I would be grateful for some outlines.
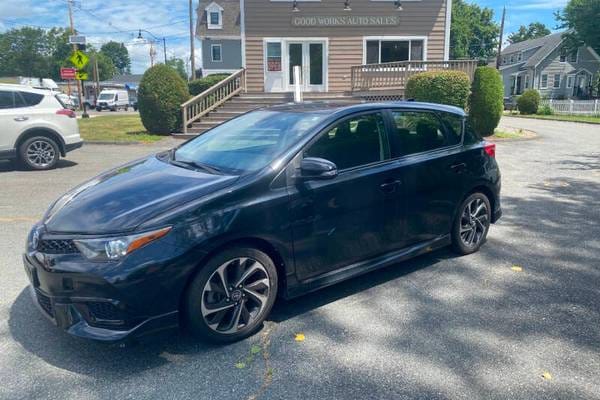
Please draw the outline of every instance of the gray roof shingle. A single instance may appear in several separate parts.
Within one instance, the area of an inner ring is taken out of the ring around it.
[[[542,37],[512,44],[502,50],[501,54],[505,55],[508,54],[531,49],[539,48],[527,61],[524,66],[526,68],[535,66],[541,61],[561,43],[564,32],[559,32]]]

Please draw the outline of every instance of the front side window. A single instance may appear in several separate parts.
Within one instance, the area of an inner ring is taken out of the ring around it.
[[[14,108],[14,96],[13,92],[9,91],[0,91],[0,109],[5,109]]]
[[[559,74],[554,74],[554,78],[553,85],[554,88],[560,88],[561,75]]]
[[[239,175],[261,169],[277,159],[280,155],[297,142],[305,135],[311,133],[313,128],[326,118],[328,114],[316,112],[282,112],[262,110],[251,112],[230,120],[206,132],[177,149],[174,155],[176,161],[189,162],[204,164],[231,174]]]
[[[323,158],[335,163],[338,168],[342,170],[385,160],[384,148],[383,144],[385,135],[384,121],[381,113],[375,113],[354,117],[344,120],[325,132],[322,136],[305,151],[304,157],[314,157]]]
[[[434,114],[430,112],[404,111],[392,111],[392,115],[394,123],[396,129],[390,134],[390,146],[392,158],[395,158],[437,149],[447,146],[458,144],[460,141],[460,135],[458,132],[446,133],[439,118]],[[454,128],[450,128],[456,130],[460,129],[455,123]]]
[[[405,61],[420,61],[424,59],[424,40],[400,40],[382,39],[380,40],[366,40],[366,64],[372,64]]]
[[[115,95],[116,94],[110,93],[101,93],[97,100],[101,100],[104,101],[113,100]]]
[[[216,45],[211,45],[211,58],[213,62],[221,62],[222,60],[222,48],[220,44]]]

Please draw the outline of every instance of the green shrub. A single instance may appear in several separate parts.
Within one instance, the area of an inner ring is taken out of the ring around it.
[[[189,93],[186,83],[173,68],[162,64],[157,64],[146,71],[141,80],[138,91],[138,103],[141,119],[144,126],[150,133],[168,134],[181,128],[182,120],[180,105],[190,98]]]
[[[553,110],[549,105],[545,105],[538,109],[538,114],[543,115],[553,115]]]
[[[429,102],[452,105],[463,108],[466,107],[470,89],[470,82],[467,74],[459,71],[443,71],[439,72],[426,72],[417,74],[410,77],[406,85],[405,97],[419,101]]]
[[[191,95],[195,96],[203,92],[229,76],[229,74],[213,74],[207,76],[203,78],[197,79],[192,81],[188,84]]]
[[[469,101],[469,121],[475,132],[484,137],[493,135],[495,129],[498,125],[504,109],[503,98],[504,90],[502,81],[499,73],[495,68],[487,67],[478,67],[475,71],[473,82],[471,88],[471,95]]]
[[[527,89],[529,90],[524,91],[522,95],[518,97],[517,102],[518,109],[521,114],[533,114],[537,113],[540,101],[540,95],[536,90],[532,89]]]

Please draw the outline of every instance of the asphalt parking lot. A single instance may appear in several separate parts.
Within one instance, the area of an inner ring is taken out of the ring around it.
[[[493,227],[480,253],[458,258],[445,249],[287,302],[279,301],[263,332],[244,341],[223,347],[205,345],[177,332],[166,333],[139,345],[125,348],[111,347],[72,338],[54,328],[34,306],[26,290],[27,280],[20,261],[26,235],[32,224],[41,217],[50,202],[71,187],[105,169],[168,146],[171,142],[148,146],[112,146],[90,145],[70,154],[53,172],[14,171],[7,163],[0,166],[0,399],[192,399],[600,399],[600,126],[571,123],[504,118],[502,125],[535,130],[539,136],[532,140],[498,142],[497,156],[503,175],[503,219]],[[296,333],[304,334],[304,341],[295,341]]]

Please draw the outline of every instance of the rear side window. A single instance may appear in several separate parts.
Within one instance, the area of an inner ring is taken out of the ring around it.
[[[14,92],[10,91],[0,91],[0,109],[7,109],[14,108]]]
[[[339,123],[325,133],[305,151],[304,157],[314,157],[323,158],[333,162],[340,169],[346,169],[381,161],[385,158],[384,149],[382,145],[385,132],[383,116],[379,113],[373,113],[350,118]]]
[[[464,140],[464,144],[467,145],[478,143],[482,140],[482,137],[478,134],[477,134],[468,121],[465,124]]]
[[[37,105],[41,102],[44,97],[44,95],[36,93],[22,92],[18,92],[20,95],[26,107],[27,106],[33,106]]]
[[[439,115],[443,122],[449,135],[449,136],[456,137],[458,144],[461,140],[463,128],[463,122],[464,118],[460,115],[446,112],[440,112]]]
[[[440,120],[435,114],[430,112],[410,111],[392,111],[392,116],[395,128],[390,136],[391,154],[393,158],[434,150],[460,143],[460,136],[447,131]]]

